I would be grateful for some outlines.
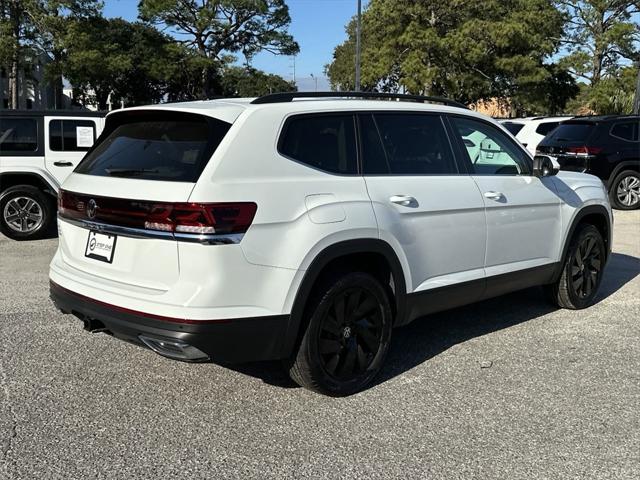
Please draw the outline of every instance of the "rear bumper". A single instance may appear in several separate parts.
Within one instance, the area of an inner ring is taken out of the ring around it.
[[[108,304],[82,295],[50,282],[50,296],[57,308],[64,313],[71,314],[86,322],[104,326],[104,331],[116,337],[146,347],[140,336],[157,340],[165,340],[186,344],[196,348],[207,356],[195,361],[209,360],[224,363],[239,363],[251,361],[273,360],[283,358],[283,354],[289,316],[285,315],[201,321],[184,319],[175,319],[138,312]]]

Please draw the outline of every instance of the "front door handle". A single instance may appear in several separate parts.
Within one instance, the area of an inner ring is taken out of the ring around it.
[[[484,193],[484,197],[489,199],[498,200],[503,198],[504,196],[501,192],[493,191],[488,191]]]
[[[72,167],[73,165],[73,163],[71,162],[67,162],[57,161],[53,163],[54,166],[61,167]]]
[[[406,195],[394,195],[389,198],[390,202],[402,206],[411,207],[419,205],[417,201],[414,197]]]

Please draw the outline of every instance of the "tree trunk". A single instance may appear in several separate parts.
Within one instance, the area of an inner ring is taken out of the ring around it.
[[[18,1],[10,2],[9,12],[10,20],[12,27],[13,43],[12,47],[13,49],[9,71],[9,109],[19,109],[19,86],[20,81],[19,74],[20,34],[20,21],[22,14]]]
[[[210,88],[210,80],[211,76],[209,67],[205,66],[202,70],[202,81],[201,100],[205,100],[209,98]]]
[[[636,67],[638,70],[635,93],[634,98],[633,109],[633,113],[636,115],[640,114],[640,60],[636,62]]]
[[[108,105],[109,95],[111,90],[108,86],[104,86],[100,87],[93,86],[93,91],[94,95],[95,103],[99,111],[105,111],[108,109]]]

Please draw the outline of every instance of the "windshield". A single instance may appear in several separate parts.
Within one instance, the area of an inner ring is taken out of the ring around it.
[[[590,123],[565,123],[560,125],[554,130],[553,130],[548,138],[557,142],[583,142],[587,140],[591,133],[594,127],[594,125]]]
[[[115,115],[115,121],[108,123],[103,136],[76,169],[77,173],[100,176],[186,182],[193,182],[197,180],[209,159],[232,125],[219,120],[198,115],[173,112],[146,113],[132,112],[130,114]]]

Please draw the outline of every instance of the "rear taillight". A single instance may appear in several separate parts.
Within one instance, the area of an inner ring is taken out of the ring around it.
[[[599,147],[585,146],[581,146],[577,147],[567,147],[566,151],[568,154],[581,155],[589,156],[592,155],[596,155],[602,152],[603,149]]]
[[[174,233],[201,235],[232,234],[241,234],[247,231],[253,220],[258,206],[252,202],[214,203],[176,203],[143,201],[85,195],[60,190],[58,201],[59,215],[64,218],[97,222],[116,226]]]
[[[154,204],[151,212],[143,224],[146,229],[166,231],[179,233],[204,234],[222,234],[245,233],[253,221],[257,208],[256,203],[246,202],[236,203],[213,203],[209,204],[193,203],[159,204]]]

